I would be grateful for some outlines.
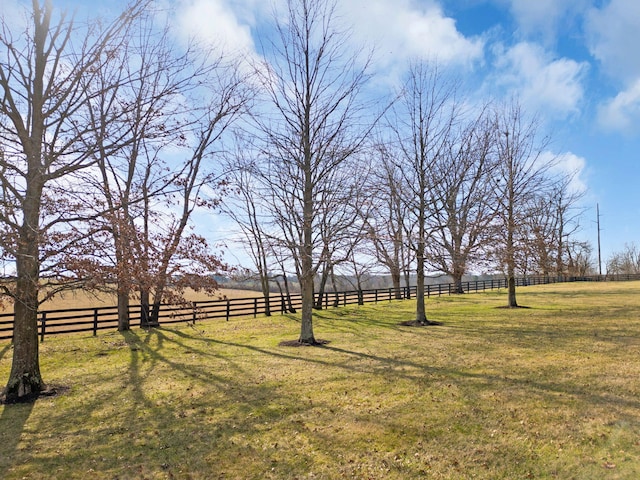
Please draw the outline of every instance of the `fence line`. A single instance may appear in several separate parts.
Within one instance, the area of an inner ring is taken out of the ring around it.
[[[228,321],[232,318],[242,316],[256,316],[266,313],[266,300],[262,297],[247,298],[212,300],[192,302],[188,305],[162,305],[159,316],[160,324],[168,324],[186,322],[194,323],[209,319],[224,319]],[[80,308],[39,311],[38,316],[38,334],[42,342],[47,335],[83,332],[91,332],[95,336],[99,330],[116,330],[118,323],[117,306],[104,307]],[[325,292],[319,303],[325,308],[414,298],[416,294],[416,286],[411,287]],[[529,276],[516,278],[516,286],[525,286],[582,281],[621,281],[640,280],[640,274],[570,277]],[[290,295],[271,295],[269,303],[271,314],[282,314],[301,309],[302,302],[300,294]],[[505,288],[507,284],[506,277],[483,280],[462,281],[462,287],[465,292],[475,292]],[[424,292],[427,297],[454,294],[457,289],[454,283],[426,285]],[[0,314],[0,339],[11,339],[13,334],[13,313]],[[141,314],[141,305],[134,305],[129,307],[130,326],[140,326]]]

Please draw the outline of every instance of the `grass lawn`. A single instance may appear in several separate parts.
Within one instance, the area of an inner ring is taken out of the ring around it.
[[[314,325],[317,338],[331,341],[324,347],[283,347],[278,342],[298,338],[298,316],[238,319],[119,334],[114,332],[93,337],[74,335],[47,338],[41,346],[41,369],[46,382],[70,387],[62,396],[40,398],[34,405],[0,405],[0,478],[7,479],[295,479],[471,479],[640,479],[640,282],[565,284],[518,288],[518,302],[527,309],[495,308],[506,303],[506,291],[428,299],[428,317],[443,324],[429,327],[405,327],[398,324],[413,317],[414,303],[397,301],[317,312]],[[0,341],[0,382],[7,382],[11,359],[11,344]]]

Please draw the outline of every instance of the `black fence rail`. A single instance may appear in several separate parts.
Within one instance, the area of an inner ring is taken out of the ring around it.
[[[223,299],[191,302],[185,305],[162,305],[159,316],[159,323],[165,324],[203,321],[213,319],[223,319],[227,321],[235,317],[265,315],[267,308],[267,301],[262,297]],[[38,316],[38,334],[42,342],[47,335],[55,335],[82,332],[90,332],[95,335],[102,330],[116,330],[118,325],[117,306],[81,308],[39,311]],[[416,298],[416,286],[395,288],[326,292],[316,298],[316,307],[326,308]],[[640,280],[640,275],[621,275],[566,277],[533,276],[516,278],[516,285],[520,287],[556,283],[583,281],[625,281]],[[269,309],[271,314],[293,313],[302,307],[301,295],[271,295],[269,301]],[[495,279],[475,280],[462,282],[461,287],[464,292],[479,292],[489,290],[507,288],[507,278],[493,278]],[[460,286],[453,283],[425,285],[424,293],[426,297],[456,294]],[[14,317],[13,313],[2,313],[0,317],[0,339],[12,339]],[[129,317],[131,326],[141,326],[141,307],[137,305],[130,306]]]

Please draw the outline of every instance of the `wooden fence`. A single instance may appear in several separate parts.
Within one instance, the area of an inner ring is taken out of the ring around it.
[[[256,317],[265,313],[265,299],[261,297],[249,298],[212,300],[192,302],[187,305],[162,305],[159,321],[162,325],[183,322],[195,322],[212,319],[223,319],[227,321],[234,317],[245,316]],[[39,311],[38,316],[39,337],[43,342],[46,335],[63,334],[77,332],[91,332],[95,336],[99,330],[117,330],[117,306]],[[324,293],[320,303],[325,308],[367,303],[415,298],[416,286],[397,289],[392,288],[344,291]],[[640,275],[610,275],[608,276],[558,277],[535,276],[516,278],[516,286],[525,286],[564,282],[587,281],[619,281],[640,280]],[[270,306],[271,314],[281,314],[301,309],[301,298],[298,294],[287,297],[283,295],[274,295],[270,297]],[[496,278],[463,282],[462,287],[465,292],[476,292],[495,289],[506,288],[506,278]],[[454,294],[457,286],[452,283],[425,285],[425,294],[428,297]],[[11,339],[13,334],[13,313],[0,314],[0,339]],[[141,310],[139,305],[130,306],[130,326],[140,326]]]

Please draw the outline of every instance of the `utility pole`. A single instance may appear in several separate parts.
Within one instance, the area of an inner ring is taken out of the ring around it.
[[[598,203],[596,207],[597,209],[597,234],[598,254],[598,258],[599,274],[601,277],[602,273],[601,250],[600,231],[600,218],[599,209],[599,205]]]

